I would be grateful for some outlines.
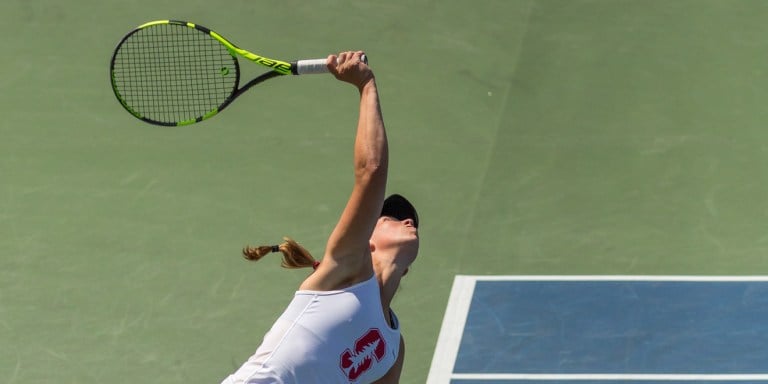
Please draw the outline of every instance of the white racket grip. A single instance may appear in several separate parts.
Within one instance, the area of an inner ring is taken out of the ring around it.
[[[296,72],[298,75],[309,74],[319,74],[328,73],[329,71],[326,65],[326,59],[324,58],[322,59],[298,60],[296,63]]]
[[[296,75],[311,74],[321,74],[328,73],[329,71],[326,64],[327,59],[323,58],[324,59],[320,59],[298,60],[296,63]],[[364,63],[368,63],[367,57],[362,54],[361,59]]]

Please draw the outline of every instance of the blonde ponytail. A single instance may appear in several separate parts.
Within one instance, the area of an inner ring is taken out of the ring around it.
[[[257,261],[266,255],[272,252],[281,252],[283,255],[281,266],[285,268],[291,268],[316,267],[318,263],[308,251],[292,239],[287,237],[283,237],[284,242],[279,245],[267,246],[260,246],[256,247],[246,246],[242,252],[244,258],[251,261]]]

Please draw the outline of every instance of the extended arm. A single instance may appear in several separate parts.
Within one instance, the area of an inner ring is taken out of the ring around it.
[[[354,169],[354,183],[351,194],[340,218],[328,240],[323,260],[317,271],[304,283],[304,288],[319,289],[337,289],[367,279],[373,272],[371,262],[369,240],[381,212],[386,187],[388,164],[388,144],[380,107],[378,91],[373,73],[367,65],[359,60],[363,52],[346,52],[339,55],[338,60],[332,56],[328,59],[330,71],[340,80],[356,86],[360,93],[359,116],[354,145],[353,165]]]

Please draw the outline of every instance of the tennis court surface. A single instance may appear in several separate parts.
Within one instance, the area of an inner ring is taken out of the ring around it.
[[[715,383],[768,382],[768,349],[768,277],[612,276],[456,276],[427,383],[477,384],[486,383],[593,383],[612,384],[626,382],[659,383],[701,382]]]
[[[662,281],[657,291],[634,280],[613,292],[597,280],[592,288],[607,301],[601,308],[585,293],[575,298],[553,281],[479,281],[462,315],[468,325],[456,334],[452,365],[432,363],[445,350],[436,344],[455,276],[508,275],[682,275],[721,276],[768,275],[768,70],[768,2],[760,0],[420,0],[267,1],[135,0],[128,2],[93,0],[4,0],[0,2],[0,111],[0,384],[77,384],[116,381],[135,383],[218,383],[249,357],[308,272],[281,270],[276,259],[246,265],[239,254],[243,246],[292,237],[319,256],[347,199],[352,181],[351,159],[358,93],[326,75],[273,79],[247,92],[217,117],[189,127],[165,129],[140,122],[122,108],[110,89],[109,58],[122,35],[149,20],[173,18],[206,25],[242,47],[270,57],[292,59],[323,56],[346,49],[364,49],[377,76],[390,146],[389,191],[405,194],[420,211],[421,252],[393,303],[408,347],[401,383],[424,384],[433,366],[455,383],[489,382],[486,375],[504,375],[494,383],[540,381],[549,374],[568,375],[765,375],[754,363],[765,349],[764,314],[745,316],[766,302],[740,308],[745,297],[726,296],[719,282],[696,282],[698,291],[713,291],[712,311],[720,310],[731,328],[682,328],[674,341],[667,326],[692,318],[661,292],[678,292]],[[596,334],[583,346],[564,338],[606,332],[597,349]],[[563,303],[547,313],[517,309],[541,303]],[[260,66],[243,62],[244,79],[260,73]],[[736,340],[761,341],[760,347],[737,349]],[[730,351],[734,365],[725,366],[717,351]],[[687,356],[693,338],[704,355]],[[641,295],[636,299],[619,295],[631,287]],[[707,342],[719,338],[731,344],[720,349]],[[587,319],[609,323],[592,330]],[[746,318],[728,317],[727,307]],[[487,336],[478,327],[499,332]]]

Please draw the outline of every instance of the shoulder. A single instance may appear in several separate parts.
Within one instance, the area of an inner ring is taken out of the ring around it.
[[[299,289],[306,290],[327,291],[344,289],[367,280],[373,276],[373,269],[361,268],[362,269],[352,268],[344,263],[338,263],[332,258],[324,257],[315,271],[302,282]],[[370,253],[367,257],[370,259]]]

